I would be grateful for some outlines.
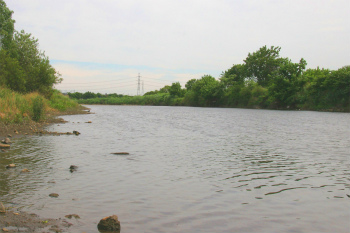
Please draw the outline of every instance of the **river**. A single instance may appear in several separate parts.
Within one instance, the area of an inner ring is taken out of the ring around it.
[[[97,223],[103,217],[116,214],[121,222],[122,233],[162,232],[223,232],[329,232],[348,233],[350,228],[350,114],[303,111],[284,111],[211,108],[138,106],[103,106],[87,106],[96,114],[63,116],[69,123],[51,125],[46,130],[64,132],[78,130],[81,135],[43,136],[30,136],[17,139],[8,153],[0,153],[0,160],[4,163],[17,163],[18,169],[0,168],[0,200],[7,205],[47,217],[59,218],[69,214],[78,214],[80,219],[68,221],[74,223],[69,232],[97,232]],[[79,167],[76,172],[71,173],[68,168],[73,164]],[[49,193],[59,193],[59,198],[50,198]],[[114,155],[113,152],[128,152],[130,155]],[[19,173],[22,168],[30,169],[29,173]]]

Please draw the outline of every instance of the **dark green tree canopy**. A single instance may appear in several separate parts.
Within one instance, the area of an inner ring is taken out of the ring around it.
[[[12,12],[10,9],[9,10],[6,4],[3,0],[0,0],[0,49],[2,48],[7,49],[12,39],[14,31],[14,26],[15,20],[12,19],[13,10]]]
[[[265,45],[257,51],[253,53],[249,53],[246,59],[244,60],[248,78],[252,79],[262,86],[267,86],[269,82],[269,75],[278,69],[282,59],[278,56],[281,49],[280,47],[276,47],[272,46],[269,48]]]
[[[62,81],[59,74],[51,65],[48,57],[43,52],[39,50],[39,46],[38,39],[34,38],[31,34],[24,31],[23,30],[19,32],[14,29],[14,21],[12,18],[12,11],[6,7],[6,3],[2,0],[0,0],[0,81],[0,85],[4,85],[13,90],[24,93],[37,91],[49,98],[53,92],[53,85]]]

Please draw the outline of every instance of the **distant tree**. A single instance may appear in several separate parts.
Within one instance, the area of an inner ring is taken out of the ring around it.
[[[185,85],[187,91],[191,90],[193,86],[193,84],[198,80],[194,79],[192,79],[188,81]]]
[[[276,47],[272,46],[268,48],[264,46],[257,51],[253,53],[249,53],[247,57],[244,61],[247,75],[250,79],[256,81],[260,85],[264,87],[268,86],[270,75],[278,69],[280,65],[281,60],[279,57],[279,53],[281,49],[280,47]]]
[[[299,63],[293,63],[289,58],[285,58],[280,60],[279,69],[274,71],[273,73],[269,75],[270,82],[268,87],[269,93],[270,101],[273,107],[280,108],[290,108],[294,109],[297,105],[301,104],[298,94],[301,90],[304,84],[304,83],[301,77],[306,66],[306,61],[302,58]]]
[[[236,85],[238,84],[242,86],[247,78],[247,76],[246,65],[242,64],[236,64],[226,71],[222,73],[220,80],[226,89],[227,88],[230,86]]]
[[[159,90],[159,93],[169,93],[170,86],[168,85],[165,86]]]
[[[82,96],[83,99],[91,99],[96,98],[96,94],[92,92],[88,91],[89,92],[85,92]]]
[[[193,93],[192,97],[196,103],[200,106],[218,106],[223,95],[223,91],[220,82],[213,77],[209,75],[204,75],[203,77],[195,82],[194,83],[191,89]]]
[[[174,84],[173,82],[169,89],[169,93],[171,96],[178,97],[183,97],[185,93],[185,89],[184,91],[181,87],[181,84],[179,82],[175,82]]]

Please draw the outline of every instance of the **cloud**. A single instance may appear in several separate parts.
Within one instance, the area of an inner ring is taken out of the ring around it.
[[[290,58],[296,62],[302,57],[306,59],[310,68],[320,67],[336,69],[349,64],[350,18],[350,3],[346,0],[283,0],[247,0],[243,1],[217,0],[171,0],[167,1],[159,0],[91,0],[87,1],[79,0],[70,1],[66,0],[57,1],[37,0],[32,1],[22,0],[12,0],[7,2],[8,7],[13,10],[17,30],[24,29],[39,39],[40,46],[52,60],[70,61],[138,67],[148,67],[151,73],[153,69],[167,71],[171,70],[178,74],[185,70],[196,70],[196,73],[209,73],[217,78],[222,71],[229,69],[232,65],[242,63],[249,52],[254,52],[264,45],[282,46],[281,55]],[[69,73],[61,71],[66,79],[74,77]],[[131,71],[137,74],[137,69],[131,69]]]

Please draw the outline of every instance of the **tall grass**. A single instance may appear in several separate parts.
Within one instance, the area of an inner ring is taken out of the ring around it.
[[[16,123],[24,123],[32,120],[37,121],[45,120],[47,113],[57,113],[78,107],[78,103],[75,101],[68,98],[57,91],[56,90],[50,100],[46,99],[37,92],[26,94],[22,94],[18,93],[6,88],[0,87],[0,121],[7,124]]]
[[[54,90],[54,91],[49,101],[49,103],[50,107],[59,111],[61,111],[60,112],[74,109],[79,108],[79,104],[74,100],[70,99],[69,97],[64,95],[57,90]]]

